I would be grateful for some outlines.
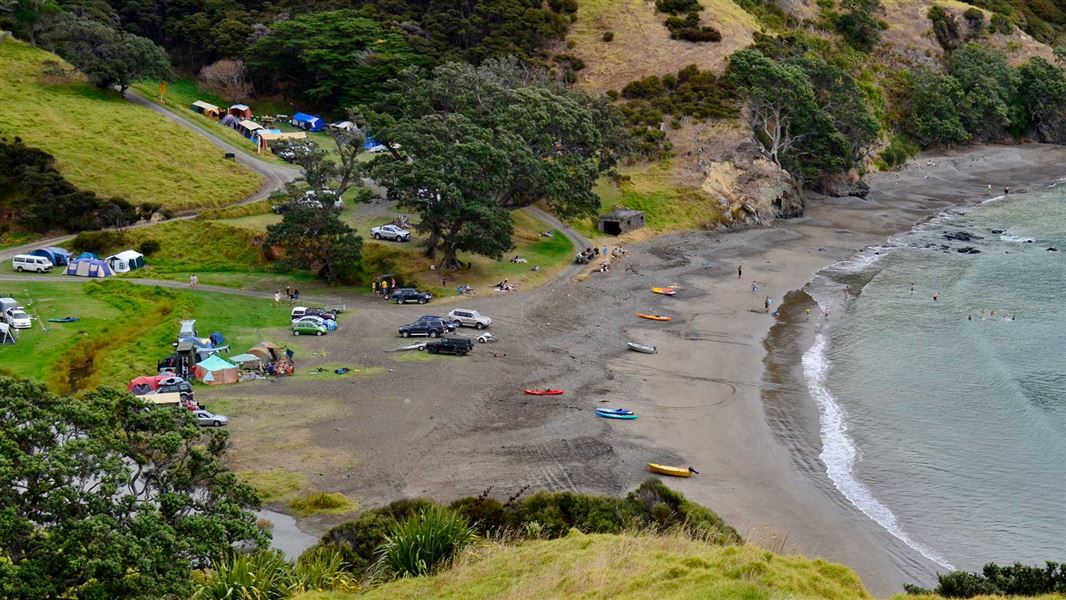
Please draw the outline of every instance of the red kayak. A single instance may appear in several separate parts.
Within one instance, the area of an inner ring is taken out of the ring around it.
[[[550,389],[525,389],[524,392],[527,395],[546,396],[561,395],[565,393],[564,390]]]

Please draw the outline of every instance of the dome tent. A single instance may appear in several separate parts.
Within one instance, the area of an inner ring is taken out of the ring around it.
[[[239,382],[239,371],[237,366],[216,355],[214,355],[195,365],[195,374],[204,384],[227,384]]]
[[[67,266],[64,274],[68,275],[98,278],[108,277],[115,274],[108,263],[97,258],[79,258],[70,262]]]

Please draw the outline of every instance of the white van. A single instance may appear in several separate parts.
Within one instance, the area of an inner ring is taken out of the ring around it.
[[[12,260],[12,265],[15,270],[20,272],[25,271],[34,271],[41,273],[51,270],[54,266],[47,258],[39,256],[25,255],[16,255]]]

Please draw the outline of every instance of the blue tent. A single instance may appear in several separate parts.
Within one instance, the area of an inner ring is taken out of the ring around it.
[[[76,260],[89,259],[94,259],[92,260],[98,259],[98,256],[93,253],[89,252],[82,252],[77,258]]]
[[[293,126],[312,132],[317,132],[322,131],[325,127],[325,121],[319,117],[300,112],[296,112],[292,117],[290,122]]]
[[[96,258],[79,258],[69,262],[65,274],[70,275],[97,278],[109,277],[115,274],[106,262]]]
[[[364,150],[369,150],[377,146],[381,144],[371,137],[367,136],[365,139],[363,146]]]
[[[37,249],[31,252],[30,255],[44,257],[48,259],[56,266],[61,266],[66,265],[70,261],[71,253],[64,248],[56,247],[47,247]]]

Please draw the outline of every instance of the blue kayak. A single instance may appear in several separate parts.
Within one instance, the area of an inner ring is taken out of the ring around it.
[[[633,420],[637,419],[639,417],[635,414],[626,414],[607,412],[602,412],[597,409],[596,414],[598,417],[614,419]]]
[[[631,410],[618,408],[597,408],[595,412],[599,413],[620,415],[631,415],[635,413]]]

